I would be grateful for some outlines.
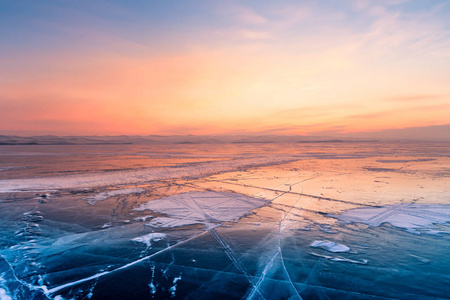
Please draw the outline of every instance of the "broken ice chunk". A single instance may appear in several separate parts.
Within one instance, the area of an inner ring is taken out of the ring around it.
[[[321,248],[330,252],[335,252],[333,253],[340,252],[347,252],[351,249],[348,246],[329,241],[319,241],[317,240],[310,244],[312,245],[309,246],[316,248]]]

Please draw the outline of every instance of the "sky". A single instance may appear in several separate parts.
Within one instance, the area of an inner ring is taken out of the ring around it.
[[[338,1],[334,0],[306,1],[301,0],[203,1],[120,1],[0,0],[0,134],[31,135],[90,135],[268,134],[326,135],[394,130],[413,127],[448,128],[450,110],[450,0],[360,0]]]

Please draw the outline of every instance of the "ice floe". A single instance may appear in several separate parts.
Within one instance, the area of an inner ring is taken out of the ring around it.
[[[162,233],[152,233],[132,239],[134,241],[146,244],[148,246],[146,247],[151,247],[151,242],[156,242],[161,240],[165,238],[166,236],[166,234]]]
[[[335,252],[333,253],[340,252],[347,252],[351,249],[348,246],[334,242],[330,241],[321,241],[317,240],[310,244],[312,245],[309,246],[316,248],[321,248],[330,252]]]
[[[352,223],[354,222],[363,223],[373,227],[377,227],[384,223],[389,223],[394,226],[405,229],[411,232],[415,232],[419,233],[417,229],[432,229],[437,227],[433,224],[445,224],[450,222],[450,205],[426,204],[421,204],[408,203],[404,204],[398,204],[376,208],[359,208],[348,210],[338,215],[329,215],[338,219],[344,223]],[[424,230],[425,233],[435,233]]]
[[[150,201],[139,206],[133,210],[139,211],[150,210],[156,212],[167,214],[170,218],[156,218],[148,224],[160,224],[164,227],[171,227],[166,224],[179,222],[187,224],[205,223],[214,223],[230,221],[235,221],[247,214],[252,210],[266,205],[269,201],[264,199],[254,198],[239,194],[218,192],[197,192],[190,192]]]
[[[124,189],[108,191],[109,192],[103,192],[91,197],[89,197],[83,198],[88,201],[86,202],[89,204],[94,205],[96,202],[105,200],[111,197],[120,195],[139,194],[145,192],[145,189],[139,188],[127,188],[129,189]]]

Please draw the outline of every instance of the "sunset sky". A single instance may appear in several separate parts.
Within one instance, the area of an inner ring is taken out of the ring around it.
[[[34,135],[47,134],[69,135],[162,134],[324,134],[362,132],[450,124],[450,0],[436,0],[273,1],[265,0],[241,1],[46,1],[7,1],[0,1],[0,134]]]

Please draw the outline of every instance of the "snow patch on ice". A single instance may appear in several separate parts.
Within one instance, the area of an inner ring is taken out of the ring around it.
[[[200,223],[204,224],[225,222],[230,221],[236,221],[247,214],[252,210],[266,205],[269,201],[264,199],[254,198],[239,194],[216,192],[199,192],[195,191],[176,195],[156,200],[152,200],[146,203],[140,205],[133,210],[138,211],[150,210],[156,212],[167,214],[171,218],[157,218],[148,223],[151,226],[156,225],[166,227],[183,226],[180,224],[193,224]]]
[[[112,227],[114,225],[110,222],[106,223],[100,228],[104,229]]]
[[[173,218],[163,217],[159,217],[154,219],[150,222],[144,225],[149,226],[157,228],[171,228],[190,225],[198,224],[202,223],[194,220],[184,219]]]
[[[132,239],[132,241],[134,241],[146,244],[148,246],[146,247],[151,247],[151,242],[156,242],[161,240],[165,238],[166,236],[166,234],[162,233],[152,233]]]
[[[312,245],[309,246],[316,248],[321,248],[330,252],[335,252],[333,253],[340,252],[346,252],[350,251],[350,248],[348,246],[334,242],[328,241],[321,241],[317,240],[310,244]]]
[[[12,300],[11,296],[8,295],[5,289],[1,288],[0,289],[0,300]]]
[[[420,204],[409,203],[405,204],[398,204],[376,208],[359,208],[348,210],[338,215],[328,215],[338,219],[344,223],[355,223],[353,222],[363,223],[373,227],[377,227],[384,223],[389,223],[394,226],[405,229],[409,232],[419,234],[421,233],[416,229],[436,229],[435,224],[442,224],[447,225],[450,220],[450,205],[426,204]],[[424,233],[434,234],[434,231],[424,230]]]
[[[1,287],[0,288],[0,300],[12,300],[12,297],[9,295],[7,290]],[[4,273],[0,275],[0,284],[1,284],[6,281],[3,277]]]
[[[181,280],[181,275],[178,277],[174,278],[173,283],[174,285],[168,290],[171,292],[171,296],[174,297],[175,297],[176,293],[177,285],[177,281]]]
[[[157,290],[156,291],[156,287],[154,283],[155,271],[155,265],[152,264],[151,268],[152,274],[151,282],[148,285],[150,289],[150,293],[153,295],[155,295]]]
[[[84,198],[84,200],[87,200],[87,203],[93,205],[98,201],[102,201],[114,196],[120,195],[139,194],[145,192],[145,189],[139,188],[128,188],[130,189],[112,190],[114,191],[103,192],[98,194],[94,196]]]

